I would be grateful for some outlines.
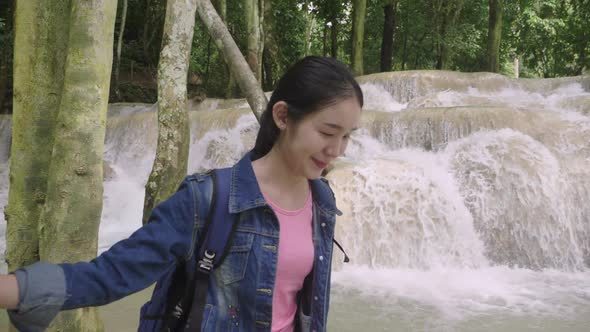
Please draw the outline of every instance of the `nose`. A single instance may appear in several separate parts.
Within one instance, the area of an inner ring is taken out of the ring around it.
[[[338,138],[333,140],[333,141],[329,143],[325,150],[325,153],[331,158],[336,158],[344,154],[345,148],[346,150],[346,143],[343,138]]]

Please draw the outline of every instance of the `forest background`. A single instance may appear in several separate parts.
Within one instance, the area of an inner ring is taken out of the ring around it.
[[[39,260],[54,262],[89,260],[96,256],[98,228],[102,206],[103,155],[107,102],[158,102],[159,135],[155,161],[146,188],[144,222],[155,204],[171,194],[187,171],[189,133],[186,98],[196,102],[208,97],[234,98],[246,96],[255,114],[259,114],[264,96],[259,90],[270,91],[289,65],[308,54],[332,56],[350,65],[356,75],[403,70],[432,69],[468,72],[486,71],[521,77],[557,77],[583,74],[590,64],[590,0],[468,0],[355,0],[351,1],[227,0],[212,1],[221,19],[214,14],[209,0],[3,0],[0,6],[0,110],[10,115],[12,124],[9,201],[3,212],[7,223],[6,260],[9,271]],[[94,310],[84,309],[60,315],[50,331],[101,331],[102,325]]]
[[[283,0],[258,0],[259,16],[254,20],[260,29],[248,29],[247,0],[217,0],[213,2],[243,54],[260,50],[259,70],[255,70],[264,90],[269,92],[288,65],[308,54],[332,56],[352,66],[360,64],[354,58],[354,31],[355,11],[365,11],[360,19],[365,31],[358,31],[362,36],[360,69],[355,69],[357,74],[368,74],[377,72],[422,69],[442,69],[466,72],[491,71],[514,76],[514,60],[519,59],[519,77],[553,77],[579,75],[590,65],[590,28],[590,0],[428,0],[301,1]],[[128,0],[124,28],[122,29],[124,0],[118,2],[113,50],[115,63],[118,39],[122,33],[122,43],[119,67],[113,66],[109,102],[155,102],[157,98],[156,78],[166,9],[166,0]],[[221,97],[225,98],[238,97],[240,92],[228,71],[223,59],[202,22],[197,17],[189,66],[189,98]],[[0,9],[0,108],[2,113],[12,113],[13,16],[16,0],[3,0]],[[498,54],[498,67],[490,67],[490,57],[494,57],[494,51]],[[353,2],[365,2],[363,9]],[[496,44],[489,45],[492,39],[497,40]]]

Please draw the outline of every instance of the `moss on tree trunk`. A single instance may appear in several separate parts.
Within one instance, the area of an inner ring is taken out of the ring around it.
[[[55,137],[47,183],[47,198],[40,218],[39,229],[40,259],[51,262],[73,262],[89,260],[96,256],[98,233],[102,208],[103,180],[102,158],[106,124],[106,116],[112,60],[112,49],[117,0],[72,0],[69,23],[68,52],[61,101],[55,127]],[[51,325],[49,331],[103,331],[96,307],[62,312]]]
[[[146,223],[153,208],[174,193],[187,171],[190,136],[187,107],[187,76],[194,29],[196,6],[195,0],[169,0],[167,5],[162,48],[158,68],[158,140],[154,164],[146,186],[143,220]]]
[[[38,233],[38,223],[40,212],[46,199],[47,179],[53,144],[55,123],[61,99],[68,37],[70,6],[69,1],[20,1],[17,7],[15,18],[15,48],[14,67],[14,94],[13,123],[10,168],[10,188],[8,202],[5,212],[7,223],[7,240],[6,260],[10,271],[39,260]]]

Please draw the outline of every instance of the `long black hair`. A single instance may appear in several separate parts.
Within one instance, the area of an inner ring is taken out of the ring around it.
[[[296,123],[308,115],[334,103],[347,98],[355,97],[361,108],[363,104],[363,94],[351,71],[342,63],[333,58],[328,57],[308,56],[295,63],[280,79],[260,120],[260,127],[253,152],[253,159],[257,159],[267,154],[272,148],[279,137],[280,131],[273,118],[272,109],[277,102],[284,101],[288,106],[287,118]]]

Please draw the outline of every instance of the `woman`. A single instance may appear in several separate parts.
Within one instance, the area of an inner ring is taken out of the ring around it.
[[[280,80],[263,115],[254,149],[233,166],[229,207],[230,213],[239,213],[239,223],[229,254],[219,268],[227,272],[213,274],[208,291],[208,301],[201,327],[203,331],[295,331],[325,331],[329,304],[330,274],[336,209],[334,196],[325,182],[320,179],[322,173],[333,160],[344,153],[351,133],[359,126],[363,96],[358,84],[345,66],[332,58],[306,57],[291,67]],[[190,191],[185,183],[192,180],[189,175],[174,195],[155,209],[148,224],[89,263],[63,264],[37,263],[0,278],[0,306],[7,308],[13,323],[22,330],[32,331],[43,330],[59,311],[106,304],[145,288],[193,254],[198,231],[203,223],[195,211],[195,199],[206,199],[203,193]],[[148,304],[141,310],[150,310]]]

